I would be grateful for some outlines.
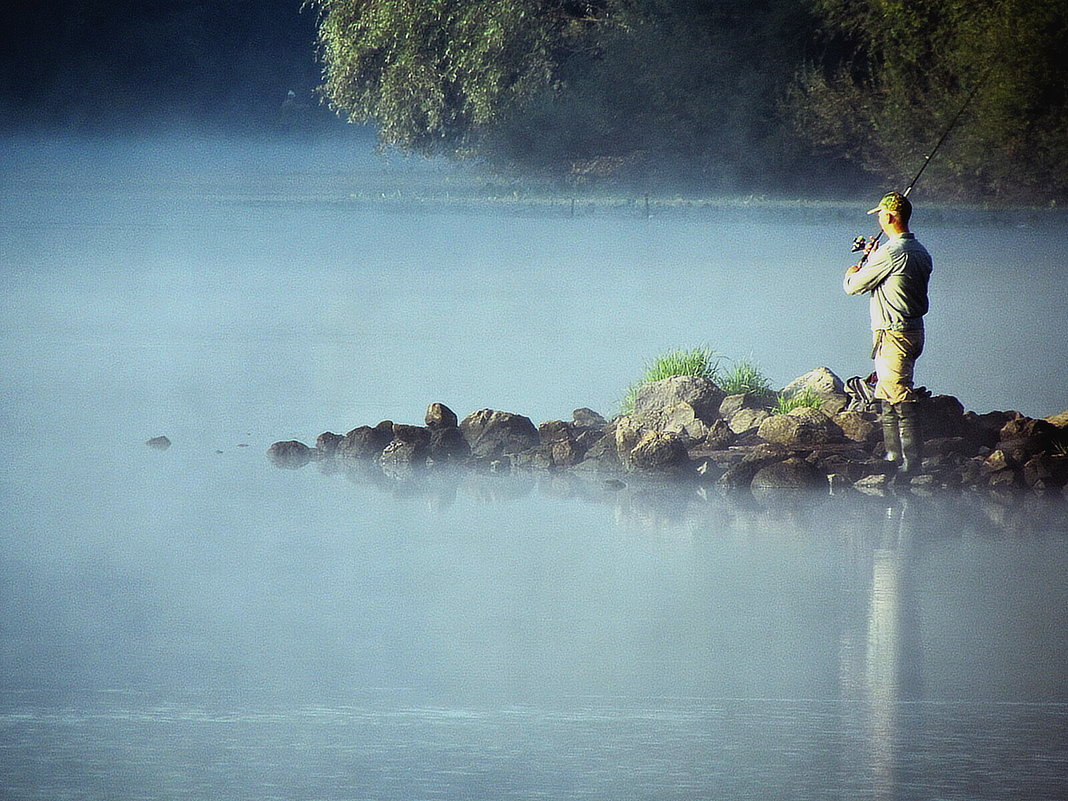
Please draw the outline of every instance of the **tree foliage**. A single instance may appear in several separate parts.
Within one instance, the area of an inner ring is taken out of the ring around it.
[[[415,151],[471,154],[531,170],[576,176],[626,172],[633,176],[690,177],[706,188],[755,190],[774,186],[808,190],[838,175],[867,171],[896,187],[906,183],[978,83],[983,85],[923,180],[926,193],[986,200],[1053,199],[1068,196],[1068,69],[1060,51],[1068,40],[1068,0],[556,0],[309,0],[320,8],[319,46],[324,68],[323,95],[353,120],[375,122],[384,143]]]
[[[850,48],[804,71],[788,102],[798,133],[816,145],[846,155],[900,187],[910,178],[958,111],[967,105],[966,112],[923,178],[925,191],[972,200],[1054,200],[1068,195],[1068,67],[1062,51],[1068,42],[1068,0],[813,0],[825,23],[824,36]]]
[[[597,173],[629,170],[633,175],[674,164],[707,184],[732,185],[742,173],[750,184],[788,169],[800,150],[782,141],[782,125],[772,124],[781,91],[801,63],[803,48],[781,46],[807,12],[794,0],[600,0],[591,3],[544,0],[316,0],[321,10],[320,49],[324,64],[324,95],[353,120],[377,123],[383,143],[423,152],[465,152],[546,172]]]
[[[356,122],[375,121],[385,143],[417,151],[430,152],[463,148],[473,133],[499,122],[557,80],[569,58],[592,46],[591,29],[610,23],[603,3],[533,0],[318,0],[321,16],[319,40],[324,67],[323,92],[330,102]]]

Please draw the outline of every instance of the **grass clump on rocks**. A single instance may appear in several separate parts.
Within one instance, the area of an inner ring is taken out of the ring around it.
[[[809,387],[794,393],[788,394],[779,393],[776,404],[770,411],[774,414],[784,415],[797,408],[804,407],[810,407],[816,409],[821,409],[823,402],[822,398]]]
[[[769,398],[775,396],[775,392],[772,388],[769,380],[759,369],[752,360],[748,358],[734,361],[730,369],[723,373],[719,378],[717,382],[727,395],[731,395],[747,393],[758,397]]]
[[[689,350],[675,349],[657,357],[647,365],[641,378],[629,387],[621,403],[621,410],[625,415],[633,412],[638,393],[642,386],[657,381],[677,376],[692,376],[708,378],[716,383],[720,382],[719,358],[715,351],[702,345]]]

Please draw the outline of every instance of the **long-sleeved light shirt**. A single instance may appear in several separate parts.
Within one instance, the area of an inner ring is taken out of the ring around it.
[[[923,316],[929,310],[928,285],[932,269],[932,257],[911,232],[891,236],[886,243],[879,247],[859,270],[846,274],[842,285],[847,294],[855,295],[870,292],[870,313],[872,330],[923,331]]]

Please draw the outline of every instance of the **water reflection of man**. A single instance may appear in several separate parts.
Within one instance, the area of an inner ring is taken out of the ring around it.
[[[908,228],[913,206],[902,193],[892,192],[884,196],[877,207],[867,213],[878,213],[879,224],[888,240],[872,253],[866,263],[853,265],[847,270],[843,284],[845,292],[852,295],[870,293],[870,312],[873,335],[873,350],[877,379],[875,397],[881,402],[883,431],[887,457],[906,475],[918,470],[922,456],[917,421],[917,398],[913,384],[914,366],[924,347],[924,316],[929,309],[928,284],[932,268],[932,257]]]

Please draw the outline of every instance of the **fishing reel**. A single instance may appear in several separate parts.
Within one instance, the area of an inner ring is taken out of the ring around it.
[[[851,252],[858,252],[866,250],[869,246],[869,242],[867,238],[863,236],[858,236],[853,240]]]

